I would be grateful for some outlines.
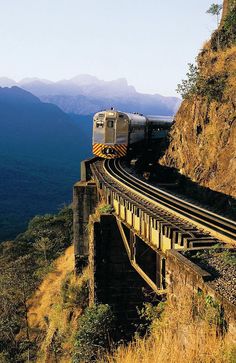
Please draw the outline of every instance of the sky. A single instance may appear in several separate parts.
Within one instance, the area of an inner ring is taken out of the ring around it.
[[[37,77],[53,80],[68,79],[80,74],[90,74],[104,80],[111,80],[119,78],[124,78],[140,92],[147,93],[157,93],[168,96],[176,95],[176,86],[185,76],[187,69],[187,63],[193,63],[200,49],[216,27],[216,20],[213,16],[205,13],[214,0],[79,0],[0,0],[0,77],[7,77],[17,80],[27,77]]]

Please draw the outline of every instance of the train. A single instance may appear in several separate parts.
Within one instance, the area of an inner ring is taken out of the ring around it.
[[[117,111],[113,108],[99,112],[97,112],[93,118],[93,154],[101,158],[112,159],[126,156],[130,147],[135,144],[144,140],[148,140],[152,137],[154,133],[158,133],[162,130],[169,130],[173,122],[173,116],[145,116],[139,113],[130,113]]]

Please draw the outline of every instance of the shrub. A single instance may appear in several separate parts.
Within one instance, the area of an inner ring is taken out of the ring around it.
[[[223,251],[222,254],[223,261],[227,264],[232,266],[236,266],[236,252],[231,251],[229,250],[225,250],[227,251]]]
[[[77,333],[75,339],[75,351],[73,359],[73,363],[80,363],[78,362],[88,363],[96,360],[98,356],[104,354],[108,349],[110,345],[110,338],[113,332],[114,328],[114,317],[110,307],[107,305],[100,304],[90,308],[87,308],[83,316],[79,319],[78,324],[78,328]]]
[[[164,313],[165,303],[166,302],[159,302],[159,303],[154,305],[151,303],[144,303],[144,305],[138,312],[141,319],[144,319],[145,323],[147,327],[151,324],[156,320],[160,319],[163,313]]]
[[[177,92],[185,99],[191,98],[195,95],[207,97],[209,101],[215,100],[217,101],[221,101],[223,96],[227,80],[227,74],[225,73],[221,74],[217,74],[213,76],[207,77],[202,76],[197,66],[193,65],[194,64],[189,64],[189,72],[185,75],[187,75],[187,79],[182,81],[177,87]]]
[[[198,86],[199,74],[199,70],[197,66],[190,63],[189,64],[188,62],[189,70],[186,75],[187,77],[187,79],[186,80],[182,80],[180,84],[177,85],[177,87],[176,91],[185,99],[190,97],[193,95],[198,93]]]
[[[112,206],[108,204],[109,205],[105,205],[99,208],[99,212],[102,213],[111,213],[113,212],[113,208]]]
[[[89,289],[88,285],[89,285],[88,279],[83,279],[78,284],[77,280],[73,281],[72,278],[71,274],[67,274],[61,285],[61,294],[63,302],[66,306],[78,306],[83,309],[85,309],[88,305],[89,293]]]
[[[200,93],[202,93],[202,95],[207,97],[210,101],[212,100],[221,101],[223,96],[224,91],[226,84],[227,79],[227,75],[225,74],[218,74],[202,80],[202,89]]]

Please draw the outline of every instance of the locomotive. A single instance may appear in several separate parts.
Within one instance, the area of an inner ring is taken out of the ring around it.
[[[122,157],[126,155],[130,146],[144,140],[150,139],[154,133],[163,130],[168,130],[172,124],[173,120],[173,117],[167,116],[147,116],[137,113],[129,113],[117,111],[112,108],[111,109],[98,112],[93,116],[93,154],[102,158],[111,159]]]

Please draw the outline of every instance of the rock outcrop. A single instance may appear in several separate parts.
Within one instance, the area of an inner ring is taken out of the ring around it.
[[[213,190],[236,197],[236,0],[224,1],[222,20],[218,29],[212,36],[211,40],[206,43],[197,60],[198,66],[198,75],[197,86],[184,100],[176,116],[171,132],[170,145],[160,163],[164,165],[178,169],[180,173],[189,177],[194,181]]]

